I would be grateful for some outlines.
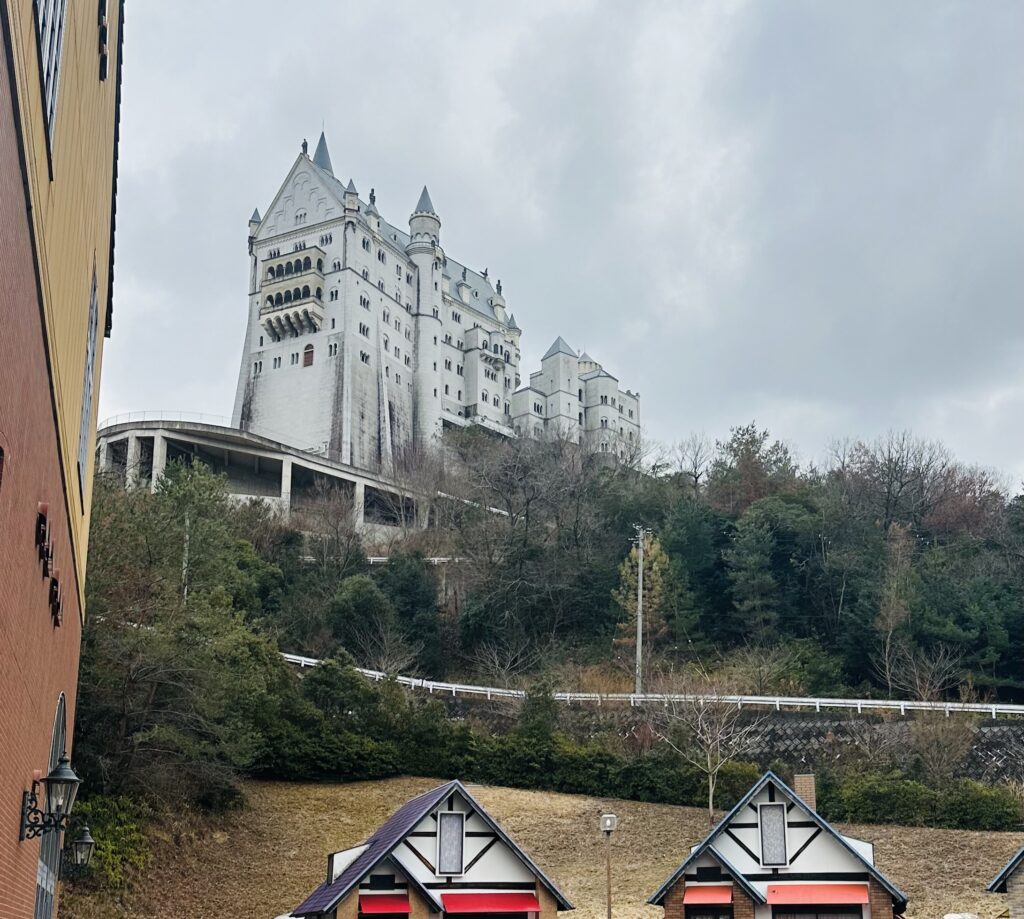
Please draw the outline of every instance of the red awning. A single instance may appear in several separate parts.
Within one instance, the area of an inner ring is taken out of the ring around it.
[[[441,897],[445,912],[450,914],[469,913],[500,913],[539,912],[541,908],[537,896],[531,893],[482,893],[446,894],[442,893]]]
[[[683,900],[684,904],[728,904],[732,902],[732,885],[698,886],[685,885]]]
[[[364,914],[410,914],[411,908],[407,894],[379,894],[377,895],[359,895],[359,913]]]
[[[767,899],[769,904],[788,905],[844,905],[869,904],[868,885],[863,883],[833,884],[822,883],[818,884],[768,884]]]

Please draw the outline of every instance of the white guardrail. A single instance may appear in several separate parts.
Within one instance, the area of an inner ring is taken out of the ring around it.
[[[715,696],[714,701],[730,703],[742,707],[780,710],[854,710],[858,713],[887,712],[936,711],[946,713],[969,713],[986,715],[994,719],[1001,716],[1024,716],[1024,704],[934,702],[907,700],[859,699],[739,695]],[[666,705],[674,701],[690,701],[702,699],[700,695],[672,694],[593,693],[560,691],[552,694],[556,701],[568,703],[613,704],[627,704],[633,707],[652,704]],[[491,699],[524,699],[524,690],[450,683],[418,678],[398,676],[394,680],[401,685],[431,693]],[[320,659],[285,653],[281,654],[286,661],[301,668],[318,666]],[[369,680],[380,681],[391,678],[382,671],[355,668]]]

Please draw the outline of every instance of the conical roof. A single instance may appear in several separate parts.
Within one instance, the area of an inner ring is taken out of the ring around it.
[[[255,208],[249,222],[257,222],[257,223],[261,221],[261,217],[257,207]]]
[[[563,338],[559,336],[544,355],[542,361],[557,354],[562,353],[576,357],[576,354]]]
[[[324,132],[322,130],[313,158],[314,164],[333,175],[333,169]]]
[[[346,193],[358,195],[357,190],[352,179],[350,179],[348,184],[345,189]]]
[[[424,186],[422,192],[415,209],[414,213],[423,213],[436,214],[426,186]]]
[[[519,328],[515,319],[514,313],[509,315],[508,322],[508,327],[511,329],[518,330]]]

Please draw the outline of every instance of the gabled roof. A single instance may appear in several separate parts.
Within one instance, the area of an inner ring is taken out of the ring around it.
[[[322,131],[313,157],[313,161],[317,166],[333,175],[333,169],[324,132]]]
[[[736,816],[770,783],[790,799],[795,807],[799,809],[837,842],[862,865],[866,870],[894,898],[894,905],[900,912],[906,907],[907,897],[827,822],[811,808],[770,769],[722,819],[701,843],[697,846],[677,869],[647,901],[652,904],[658,904],[669,890],[683,875],[687,867],[702,854],[709,852],[721,862],[721,857],[713,850],[713,843],[728,827]],[[744,886],[733,871],[726,868],[740,886]],[[765,902],[758,893],[756,902]]]
[[[330,911],[378,865],[390,856],[400,863],[393,852],[416,825],[452,793],[458,792],[508,847],[535,875],[556,900],[560,909],[573,909],[572,905],[531,859],[513,842],[457,779],[417,796],[400,807],[366,842],[366,850],[347,866],[333,882],[323,882],[291,914],[296,917],[313,916]],[[419,885],[409,872],[405,872],[420,892],[440,910],[441,906],[431,892]]]
[[[1003,893],[1007,892],[1007,884],[1008,880],[1024,863],[1024,847],[1022,847],[1010,860],[1007,864],[993,880],[988,886],[987,891],[995,893]]]
[[[563,338],[559,336],[544,355],[542,361],[557,354],[562,353],[576,357],[576,354]]]
[[[436,214],[433,206],[426,186],[424,186],[417,204],[414,213],[421,213]]]

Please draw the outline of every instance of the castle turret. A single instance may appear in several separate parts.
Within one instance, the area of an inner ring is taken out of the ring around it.
[[[441,375],[438,369],[441,362],[439,341],[443,338],[441,317],[443,302],[443,253],[439,246],[440,222],[425,185],[409,221],[410,239],[406,252],[417,268],[416,327],[416,372],[414,418],[414,434],[418,447],[428,447],[433,439],[441,434]]]
[[[358,192],[351,178],[344,192],[344,208],[346,215],[354,217],[359,209],[359,205]]]
[[[376,207],[375,200],[375,190],[371,188],[369,196],[369,203],[365,211],[365,215],[370,228],[379,235],[381,226],[381,218],[379,212]]]
[[[502,325],[507,325],[507,316],[506,301],[502,294],[502,282],[498,280],[495,292],[490,299],[490,302],[494,311],[495,316]]]

